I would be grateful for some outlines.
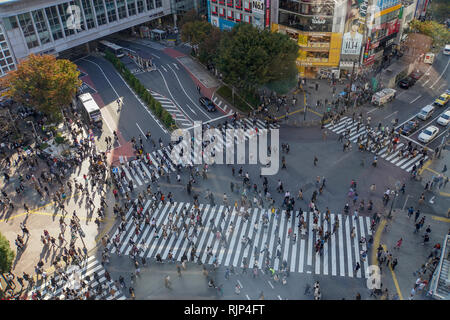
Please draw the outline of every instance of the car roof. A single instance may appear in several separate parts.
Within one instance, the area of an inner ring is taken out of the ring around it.
[[[448,110],[443,113],[444,114],[449,115],[450,117],[450,110]]]
[[[438,130],[439,130],[436,126],[432,125],[430,126],[429,126],[424,130],[435,130],[433,131]]]
[[[420,110],[427,111],[434,109],[435,108],[431,105],[428,105],[424,107]]]

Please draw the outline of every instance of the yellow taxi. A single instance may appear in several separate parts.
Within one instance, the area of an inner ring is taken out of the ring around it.
[[[448,102],[450,99],[450,93],[448,90],[447,92],[440,95],[434,102],[435,105],[440,106],[445,106]]]

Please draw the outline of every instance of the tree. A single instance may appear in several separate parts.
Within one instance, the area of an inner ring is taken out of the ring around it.
[[[19,63],[16,70],[10,72],[1,80],[8,88],[8,94],[15,100],[25,105],[41,111],[50,117],[54,121],[62,121],[61,107],[69,105],[82,82],[78,79],[79,73],[77,66],[68,60],[64,59],[57,59],[52,55],[37,55],[31,54],[24,60]]]
[[[204,41],[211,32],[211,30],[213,27],[209,22],[205,21],[194,21],[192,22],[188,22],[184,24],[181,30],[181,38],[183,42],[188,42],[192,45],[198,45]]]
[[[199,48],[199,55],[198,57],[200,61],[206,64],[212,63],[218,52],[219,47],[222,35],[222,31],[218,28],[213,26],[210,31],[207,37],[200,43]]]
[[[12,266],[15,255],[14,251],[10,248],[10,244],[8,240],[0,233],[0,273],[5,273],[10,271]]]
[[[431,20],[423,22],[415,19],[409,23],[409,27],[411,31],[421,33],[427,35],[433,39],[433,48],[439,49],[443,47],[450,42],[450,32],[445,25],[439,23]]]
[[[182,28],[184,24],[200,20],[199,14],[198,13],[195,9],[191,9],[183,14],[181,17],[180,21],[178,22],[178,26]]]
[[[294,41],[290,40],[288,36],[276,33],[272,33],[267,30],[260,30],[250,24],[237,24],[231,31],[223,34],[221,40],[216,58],[216,64],[218,68],[223,75],[225,81],[240,88],[245,88],[249,89],[255,86],[264,84],[269,81],[280,80],[290,77],[296,71],[295,66],[295,62],[298,50],[298,46]]]

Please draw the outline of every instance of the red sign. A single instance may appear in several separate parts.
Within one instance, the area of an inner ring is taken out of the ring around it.
[[[266,7],[265,22],[265,26],[266,28],[270,27],[270,0],[266,0]]]

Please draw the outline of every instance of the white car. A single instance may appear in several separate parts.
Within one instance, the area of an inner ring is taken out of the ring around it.
[[[443,126],[447,126],[449,124],[450,120],[450,110],[448,110],[445,112],[438,118],[437,123]]]
[[[439,129],[435,126],[430,126],[426,128],[426,129],[422,131],[418,137],[418,140],[423,141],[421,142],[427,143],[434,139],[438,133],[439,131]]]

